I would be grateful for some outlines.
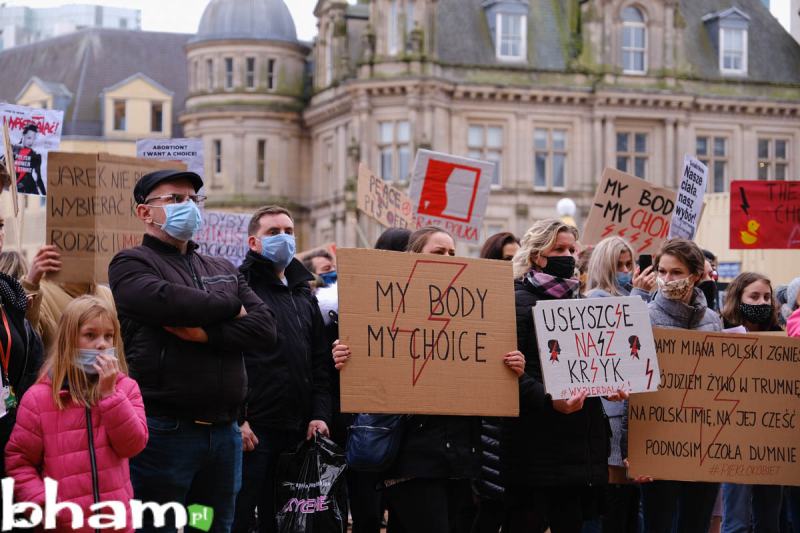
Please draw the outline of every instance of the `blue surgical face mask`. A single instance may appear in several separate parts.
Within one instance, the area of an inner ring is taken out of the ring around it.
[[[617,282],[620,287],[626,287],[632,283],[632,274],[629,272],[617,272],[616,276]]]
[[[331,285],[337,282],[338,276],[336,271],[332,271],[330,272],[323,273],[319,275],[319,276],[327,286]]]
[[[261,254],[268,260],[281,269],[285,269],[291,262],[296,252],[296,245],[294,236],[286,233],[269,236],[265,236],[261,238],[262,250]]]
[[[161,227],[168,235],[180,241],[187,241],[191,239],[197,230],[199,230],[202,224],[202,215],[197,205],[191,200],[178,204],[169,204],[162,206],[152,206],[155,207],[164,207],[167,218]]]
[[[112,357],[116,357],[115,348],[112,347],[105,350],[87,349],[79,349],[77,358],[74,364],[78,367],[83,369],[85,373],[96,375],[97,372],[93,365],[96,361],[99,355],[108,355]]]

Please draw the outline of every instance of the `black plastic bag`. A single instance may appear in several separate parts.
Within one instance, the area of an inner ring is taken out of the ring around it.
[[[332,441],[318,434],[314,439],[301,443],[295,452],[282,454],[277,467],[276,505],[278,510],[277,516],[278,532],[283,533],[345,533],[347,525],[347,497],[344,473],[346,469],[344,451]]]

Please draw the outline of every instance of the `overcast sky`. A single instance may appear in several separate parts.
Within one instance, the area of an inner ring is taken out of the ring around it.
[[[74,3],[97,4],[140,9],[142,13],[143,30],[195,33],[202,13],[209,0],[85,0],[81,2],[70,2],[63,0],[6,0],[6,5],[24,5],[30,7],[46,7]],[[294,18],[299,38],[303,40],[309,40],[317,34],[316,20],[312,12],[318,0],[288,0],[286,2]],[[772,10],[783,24],[788,27],[790,0],[772,0]]]

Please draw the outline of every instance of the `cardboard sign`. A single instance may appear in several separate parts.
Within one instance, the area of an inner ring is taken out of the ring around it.
[[[203,143],[202,139],[196,138],[179,138],[175,139],[141,139],[137,141],[137,157],[145,159],[154,159],[162,161],[178,161],[186,164],[187,170],[194,172],[204,178],[204,171]]]
[[[533,309],[533,314],[545,387],[554,399],[568,399],[574,394],[585,391],[591,396],[609,396],[620,390],[630,392],[647,392],[656,390],[659,370],[647,305],[640,297],[611,297],[589,299],[540,301]]]
[[[39,109],[9,104],[0,104],[0,116],[9,129],[10,140],[12,144],[17,187],[18,192],[37,195],[47,195],[48,162],[48,153],[57,150],[60,144],[63,122],[63,110]]]
[[[800,249],[800,182],[794,181],[732,181],[731,186],[730,213],[730,243],[730,249]]]
[[[48,274],[48,278],[60,282],[107,283],[109,262],[119,250],[140,245],[145,225],[135,216],[134,186],[143,175],[161,169],[186,169],[182,163],[169,163],[103,154],[80,154],[53,152],[50,156],[47,213],[46,242],[57,247],[62,257],[62,269],[55,277]]]
[[[504,354],[516,349],[516,325],[511,265],[506,262],[359,249],[340,249],[338,255],[340,340],[351,348],[352,356],[341,373],[341,404],[343,412],[495,416],[517,416],[519,409],[518,377],[503,363]]]
[[[419,149],[412,175],[409,194],[415,212],[417,229],[432,225],[441,227],[449,232],[456,238],[475,243],[479,241],[480,228],[488,203],[492,178],[495,172],[495,167],[493,163],[443,154]]]
[[[581,241],[585,245],[592,245],[609,236],[621,236],[629,242],[637,254],[654,254],[669,234],[670,218],[675,206],[676,194],[672,190],[656,187],[641,179],[608,167],[603,173],[591,208],[587,219]]]
[[[219,212],[204,210],[203,215],[203,226],[193,239],[199,246],[198,252],[205,255],[225,258],[235,266],[241,265],[249,249],[247,241],[248,237],[248,226],[252,215]]]
[[[684,156],[684,168],[677,196],[676,205],[673,213],[669,235],[669,238],[680,238],[693,240],[696,233],[703,207],[703,200],[708,180],[708,166],[688,155]]]
[[[716,334],[672,329],[653,329],[661,370],[659,392],[631,397],[629,415],[629,456],[631,476],[651,476],[658,479],[776,485],[800,485],[800,340],[778,335],[741,335],[721,333]]]
[[[411,200],[407,195],[384,180],[377,177],[365,164],[361,163],[358,170],[357,199],[358,209],[384,226],[390,228],[413,228],[413,217]]]

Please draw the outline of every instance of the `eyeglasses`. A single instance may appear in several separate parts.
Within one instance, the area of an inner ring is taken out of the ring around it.
[[[203,204],[208,197],[201,195],[191,195],[176,193],[170,194],[152,197],[145,200],[144,204],[148,204],[155,200],[161,200],[168,204],[180,204],[189,200],[199,205]]]

